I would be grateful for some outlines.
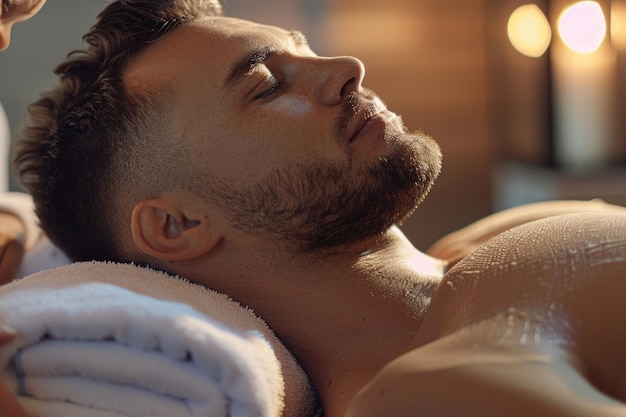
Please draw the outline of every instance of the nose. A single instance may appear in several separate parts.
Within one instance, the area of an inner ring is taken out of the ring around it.
[[[341,57],[323,58],[318,58],[322,60],[319,64],[322,68],[317,91],[320,102],[325,105],[330,106],[342,103],[345,96],[353,92],[359,92],[362,88],[362,84],[365,74],[365,66],[360,60],[354,57],[346,56]]]

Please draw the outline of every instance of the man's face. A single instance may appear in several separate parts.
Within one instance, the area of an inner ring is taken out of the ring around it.
[[[300,33],[232,18],[211,17],[178,30],[140,55],[126,72],[125,81],[129,87],[166,84],[174,91],[173,117],[179,146],[187,147],[191,154],[189,164],[198,175],[189,187],[202,190],[203,197],[223,211],[235,226],[244,231],[271,235],[298,251],[328,250],[374,236],[409,215],[429,190],[440,169],[440,148],[430,139],[420,134],[409,134],[399,117],[389,111],[372,92],[363,88],[364,66],[358,59],[347,57],[324,58],[313,53]]]
[[[20,22],[27,20],[33,16],[42,8],[45,3],[45,0],[2,0],[2,5],[0,8],[0,52],[9,46],[11,29],[14,24]]]

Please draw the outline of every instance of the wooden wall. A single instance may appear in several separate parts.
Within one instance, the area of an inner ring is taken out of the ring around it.
[[[402,115],[409,129],[422,129],[438,141],[444,153],[443,172],[430,195],[403,227],[410,239],[420,248],[424,248],[441,236],[489,213],[491,209],[492,144],[488,132],[488,105],[485,36],[486,16],[482,0],[448,0],[444,2],[429,0],[336,0],[329,2],[324,21],[327,47],[331,54],[355,55],[364,61],[367,71],[364,84],[378,93],[392,110]]]

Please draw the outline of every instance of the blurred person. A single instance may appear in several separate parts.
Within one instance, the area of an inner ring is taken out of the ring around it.
[[[11,133],[5,113],[0,102],[0,285],[7,282],[16,277],[24,276],[46,268],[65,264],[69,262],[65,255],[51,244],[36,226],[36,220],[32,211],[32,204],[29,197],[21,193],[9,192],[8,165],[11,140]],[[0,10],[0,51],[4,50],[9,47],[13,25],[27,20],[39,12],[45,4],[46,0],[2,0],[2,6]],[[26,252],[28,258],[23,261]]]
[[[25,21],[29,19],[39,12],[47,0],[2,0],[2,4],[0,12],[0,51],[5,50],[10,45],[11,30],[14,24]]]
[[[21,276],[49,266],[60,265],[69,262],[61,252],[54,248],[36,227],[30,198],[22,193],[9,193],[8,164],[8,153],[11,141],[11,133],[6,115],[0,102],[0,285],[9,281],[17,275],[21,267],[25,268]],[[7,49],[10,43],[11,31],[14,24],[25,21],[38,13],[45,4],[46,0],[3,0],[0,9],[0,51]],[[0,416],[21,417],[26,415],[4,386],[0,384]],[[0,324],[0,344],[9,342],[15,335],[15,331]],[[29,257],[31,267],[26,269],[22,262],[27,248],[36,247],[36,251]],[[30,230],[31,240],[26,242],[26,228]]]

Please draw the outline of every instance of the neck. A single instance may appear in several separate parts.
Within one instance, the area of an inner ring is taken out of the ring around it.
[[[408,350],[416,335],[435,289],[443,274],[443,263],[420,252],[394,227],[386,234],[356,251],[323,257],[296,257],[267,252],[267,244],[263,256],[254,256],[238,263],[246,271],[232,271],[232,264],[228,275],[234,278],[206,285],[230,295],[243,304],[249,306],[268,323],[308,373],[324,404],[327,416],[341,416],[356,393],[387,363]]]

